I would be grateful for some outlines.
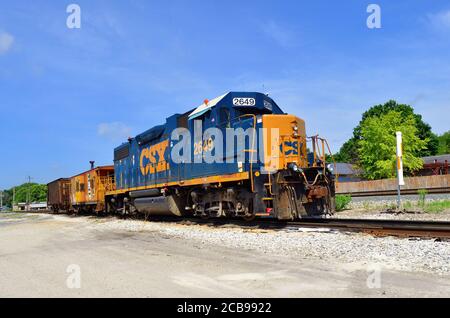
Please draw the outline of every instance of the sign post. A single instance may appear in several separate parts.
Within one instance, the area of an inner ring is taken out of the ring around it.
[[[397,145],[396,149],[397,163],[397,179],[398,183],[397,188],[397,207],[400,211],[401,207],[401,188],[404,184],[403,171],[402,148],[402,133],[400,132],[396,132],[396,137]]]

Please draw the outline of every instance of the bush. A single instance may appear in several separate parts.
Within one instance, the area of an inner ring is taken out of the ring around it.
[[[418,202],[420,207],[424,208],[425,204],[426,194],[427,196],[428,192],[426,189],[420,189],[419,191],[418,189],[419,200]]]
[[[336,199],[336,211],[341,211],[346,209],[350,203],[351,201],[351,196],[349,195],[337,195],[335,199]]]

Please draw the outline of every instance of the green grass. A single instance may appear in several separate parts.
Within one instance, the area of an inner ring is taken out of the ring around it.
[[[405,201],[403,204],[403,208],[407,210],[408,210],[412,209],[414,205],[413,204],[411,201]]]
[[[363,204],[362,202],[364,210],[367,210],[365,211],[372,209],[372,202],[368,201],[363,201]]]
[[[426,202],[424,206],[424,211],[428,213],[438,213],[448,209],[450,209],[450,200],[439,200],[441,201],[436,201]]]
[[[335,199],[336,203],[336,211],[341,211],[346,210],[351,201],[351,196],[349,195],[336,195]]]
[[[425,189],[421,189],[419,190],[418,191],[419,198],[418,202],[419,206],[421,206],[423,209],[425,206],[425,202],[426,196],[428,193],[429,192]]]

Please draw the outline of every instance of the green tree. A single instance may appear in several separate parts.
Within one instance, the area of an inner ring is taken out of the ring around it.
[[[395,100],[391,100],[386,103],[378,105],[372,107],[364,113],[358,126],[354,128],[353,135],[341,148],[336,157],[342,162],[349,162],[355,164],[359,164],[358,144],[361,139],[361,128],[363,124],[367,119],[381,116],[391,111],[395,111],[400,112],[402,118],[406,118],[409,116],[413,116],[415,125],[417,129],[417,136],[422,140],[428,140],[425,148],[418,151],[417,156],[422,157],[438,154],[438,143],[439,145],[438,137],[431,131],[431,127],[422,120],[422,115],[414,113],[414,109],[410,106],[405,104],[398,104]]]
[[[401,131],[403,136],[403,163],[405,171],[411,172],[420,169],[423,165],[423,161],[417,154],[424,149],[429,141],[428,139],[421,139],[418,134],[418,129],[416,123],[416,118],[411,114],[405,117],[400,111],[391,111],[378,117],[369,117],[365,119],[360,128],[361,134],[361,138],[358,142],[358,151],[360,164],[364,171],[364,174],[367,179],[378,179],[396,177],[396,131]]]
[[[449,154],[450,154],[450,131],[448,131],[438,137],[438,155]]]
[[[12,205],[13,193],[15,189],[15,203],[23,202],[23,203],[27,202],[28,194],[30,192],[30,202],[45,202],[47,199],[47,186],[43,184],[29,183],[25,183],[16,187],[6,190],[4,193],[4,201],[7,206],[11,207]]]
[[[336,162],[344,162],[356,164],[359,160],[357,159],[359,158],[358,151],[357,143],[355,138],[351,138],[351,139],[344,143],[339,152],[334,155]]]

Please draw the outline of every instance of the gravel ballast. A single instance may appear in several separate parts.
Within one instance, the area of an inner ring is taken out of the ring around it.
[[[98,230],[111,230],[137,232],[157,232],[169,238],[173,237],[191,241],[196,244],[206,246],[216,245],[241,250],[251,250],[275,257],[285,257],[303,259],[314,259],[336,263],[350,270],[356,268],[363,269],[375,265],[388,269],[413,272],[419,271],[441,275],[450,275],[450,242],[443,242],[432,240],[425,240],[405,239],[390,237],[379,238],[364,234],[338,232],[330,230],[311,231],[311,229],[287,230],[268,230],[241,228],[229,225],[216,227],[208,225],[191,224],[187,225],[174,222],[155,222],[139,220],[123,220],[112,218],[93,220],[91,226]]]

